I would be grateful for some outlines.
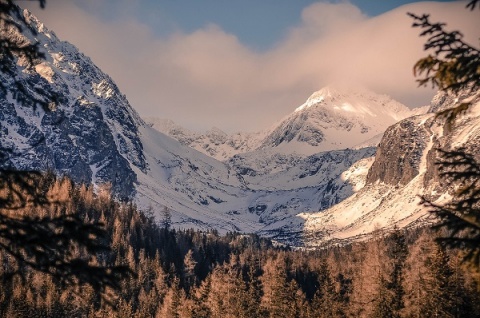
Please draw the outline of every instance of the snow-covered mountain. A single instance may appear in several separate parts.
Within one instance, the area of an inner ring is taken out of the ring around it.
[[[27,170],[31,169],[45,171],[51,169],[60,174],[69,174],[76,182],[92,182],[97,184],[110,182],[117,195],[123,198],[133,198],[137,178],[132,167],[136,167],[140,172],[147,169],[138,129],[144,123],[130,106],[124,95],[120,93],[114,82],[71,44],[61,41],[29,12],[24,11],[25,19],[37,33],[35,34],[25,25],[21,35],[12,27],[9,35],[21,41],[39,42],[46,55],[45,60],[36,60],[34,68],[27,68],[21,57],[13,67],[17,69],[16,79],[0,71],[0,79],[7,91],[0,91],[0,143],[3,149],[8,149],[11,155],[1,162],[1,168],[7,167]],[[33,107],[30,103],[23,105],[20,100],[41,100],[50,95],[58,95],[58,105],[54,105],[54,111],[46,112],[40,107]],[[26,84],[21,92],[15,84],[19,82]]]
[[[307,101],[286,118],[263,140],[262,147],[274,147],[285,153],[293,153],[310,154],[322,151],[344,149],[353,147],[383,133],[387,127],[410,115],[411,111],[405,106],[385,95],[379,95],[364,89],[341,89],[333,87],[326,87],[312,94]]]
[[[440,183],[435,162],[437,157],[436,149],[450,150],[463,148],[480,160],[480,94],[473,92],[455,96],[445,93],[438,93],[432,101],[429,113],[408,118],[392,126],[386,131],[377,151],[375,160],[368,172],[365,187],[340,203],[324,211],[312,214],[306,213],[300,215],[305,221],[302,234],[306,245],[315,246],[327,241],[343,241],[366,237],[376,229],[411,226],[424,221],[428,221],[431,217],[424,206],[419,205],[420,196],[426,196],[440,204],[449,198],[450,184]],[[453,131],[443,118],[436,118],[435,112],[453,107],[463,99],[471,101],[472,105],[469,111],[456,119]]]
[[[293,155],[306,156],[325,151],[345,149],[354,147],[359,148],[377,145],[384,131],[391,125],[402,119],[418,114],[424,113],[429,109],[425,107],[411,110],[402,104],[385,95],[380,95],[362,88],[350,88],[329,86],[321,89],[310,96],[304,104],[297,108],[289,115],[268,129],[257,133],[237,133],[229,135],[219,129],[215,128],[203,134],[191,132],[169,120],[149,117],[145,119],[152,127],[176,139],[183,144],[198,150],[219,160],[227,160],[236,155],[251,152],[256,152],[257,156],[264,157],[261,153],[265,149],[267,158],[271,152]]]
[[[196,133],[184,128],[168,119],[162,119],[154,117],[144,117],[145,122],[150,126],[159,131],[177,140],[182,144],[190,147],[208,155],[218,160],[223,161],[228,159],[237,154],[251,151],[258,148],[267,132],[247,133],[240,133],[228,134],[215,127],[204,133]]]

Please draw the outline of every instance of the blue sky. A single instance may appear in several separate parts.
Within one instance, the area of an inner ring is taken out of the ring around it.
[[[92,59],[101,69],[112,77],[140,115],[168,118],[192,130],[205,130],[215,126],[228,132],[266,129],[301,105],[312,93],[326,85],[346,82],[368,88],[378,93],[389,95],[410,107],[427,105],[435,92],[430,89],[417,87],[412,71],[413,64],[425,54],[419,31],[411,28],[412,20],[405,14],[409,11],[419,14],[430,12],[433,20],[447,22],[449,28],[463,30],[467,40],[478,46],[480,11],[470,12],[465,9],[466,1],[420,2],[389,0],[385,1],[363,0],[339,1],[284,0],[48,0],[46,10],[39,10],[38,4],[25,2],[24,6],[28,8],[63,40],[71,42]]]
[[[170,27],[178,27],[186,31],[191,32],[202,27],[207,24],[212,23],[220,26],[227,32],[235,34],[242,42],[254,48],[265,49],[277,43],[293,25],[298,25],[301,21],[301,13],[304,8],[318,1],[308,0],[252,0],[230,1],[213,0],[181,1],[155,1],[149,0],[150,6],[142,6],[141,14],[148,19],[149,24],[156,25],[155,30],[168,30],[168,26],[162,25],[155,14],[149,14],[150,8],[156,8],[163,12],[162,16],[170,22]],[[372,0],[349,1],[358,7],[368,16],[375,16],[407,3],[416,2],[410,1],[388,0],[384,1]]]
[[[290,28],[301,23],[301,14],[304,8],[319,1],[309,0],[190,0],[150,0],[132,1],[127,4],[118,4],[119,0],[93,0],[96,2],[81,0],[73,1],[80,7],[103,20],[115,20],[122,19],[128,16],[132,16],[146,24],[160,37],[165,37],[176,31],[191,32],[211,24],[219,25],[224,31],[236,35],[241,42],[253,49],[264,50],[281,41]],[[360,9],[366,15],[372,17],[406,4],[419,1],[391,0],[382,1],[374,0],[353,0],[349,1]],[[56,0],[49,0],[49,4],[55,5]],[[347,1],[330,1],[334,3],[343,3]],[[439,2],[449,2],[445,0]]]

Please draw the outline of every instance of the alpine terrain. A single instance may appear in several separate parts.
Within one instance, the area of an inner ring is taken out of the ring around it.
[[[424,107],[411,110],[388,96],[376,94],[363,88],[359,88],[328,86],[312,94],[303,105],[267,130],[251,133],[237,133],[229,135],[217,128],[213,128],[209,131],[203,134],[192,132],[176,124],[171,120],[148,117],[144,119],[149,125],[161,132],[166,134],[182,143],[198,150],[219,160],[226,160],[237,154],[267,149],[271,152],[286,154],[309,155],[324,151],[335,150],[364,146],[376,146],[386,128],[404,118],[429,110]]]
[[[436,165],[437,149],[448,150],[463,149],[470,153],[479,153],[480,141],[480,95],[476,92],[464,92],[456,96],[441,92],[434,97],[427,114],[410,117],[388,128],[378,147],[374,162],[368,172],[365,187],[342,202],[322,212],[300,215],[306,220],[304,229],[305,241],[309,245],[317,245],[327,241],[342,241],[360,238],[372,233],[376,229],[412,226],[419,222],[428,221],[430,216],[423,205],[419,205],[421,195],[439,204],[446,202],[454,189],[446,182],[440,182]],[[453,130],[445,118],[436,116],[436,112],[452,108],[460,102],[472,102],[470,110],[455,121]]]
[[[118,199],[133,200],[143,211],[152,211],[160,221],[165,210],[171,211],[173,226],[182,228],[217,229],[221,232],[234,231],[262,234],[287,243],[315,245],[326,240],[341,240],[366,235],[377,227],[408,226],[422,219],[426,213],[418,204],[417,194],[435,195],[444,192],[435,178],[434,150],[437,146],[478,144],[478,107],[465,117],[453,134],[441,126],[432,111],[452,104],[452,97],[442,95],[435,98],[428,113],[409,117],[423,110],[411,110],[387,96],[366,91],[327,87],[315,93],[291,114],[271,128],[259,133],[240,133],[229,135],[217,129],[202,134],[190,132],[170,122],[149,118],[147,124],[137,113],[113,81],[72,45],[59,39],[28,11],[23,11],[29,25],[22,34],[10,34],[25,41],[38,41],[47,56],[44,60],[37,60],[31,69],[18,58],[16,78],[0,73],[0,79],[8,89],[0,92],[0,144],[9,156],[0,162],[1,168],[29,170],[51,170],[60,175],[69,175],[75,182],[92,183],[98,188],[108,184]],[[24,93],[41,100],[38,90],[58,97],[48,112],[20,102]],[[14,80],[23,82],[27,89],[19,93]],[[39,33],[34,35],[29,28]]]

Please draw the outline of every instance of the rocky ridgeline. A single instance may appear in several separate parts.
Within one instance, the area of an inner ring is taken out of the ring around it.
[[[27,11],[23,11],[30,27],[39,32],[34,36],[27,26],[23,25],[24,34],[17,34],[13,31],[7,36],[20,37],[32,41],[34,38],[40,42],[46,56],[46,61],[39,60],[29,69],[20,67],[16,79],[24,84],[27,99],[42,98],[42,95],[57,96],[57,102],[52,111],[44,112],[41,108],[19,102],[20,98],[13,77],[0,73],[1,80],[8,89],[4,92],[0,92],[0,103],[2,107],[0,114],[1,130],[0,141],[3,147],[10,149],[11,157],[0,163],[2,168],[12,168],[28,170],[52,170],[61,175],[67,174],[76,182],[111,183],[115,194],[122,198],[133,198],[136,175],[129,164],[133,165],[144,171],[146,166],[137,129],[142,121],[112,80],[71,44],[61,41],[32,15]]]

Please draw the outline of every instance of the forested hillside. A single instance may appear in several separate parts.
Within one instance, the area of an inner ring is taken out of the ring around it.
[[[0,257],[2,285],[0,296],[0,311],[4,317],[263,317],[480,317],[479,278],[472,269],[461,263],[462,255],[445,249],[434,241],[435,235],[428,228],[388,233],[378,232],[371,241],[344,246],[329,246],[317,251],[292,250],[278,246],[257,236],[234,233],[219,237],[218,233],[169,229],[169,214],[167,210],[162,221],[157,223],[146,213],[139,212],[134,205],[115,202],[110,196],[107,188],[93,191],[92,187],[76,186],[67,180],[51,181],[47,198],[60,198],[48,205],[29,207],[14,211],[20,215],[52,216],[77,212],[88,222],[102,221],[108,231],[111,252],[99,254],[95,261],[105,265],[128,265],[136,275],[121,281],[121,291],[113,295],[110,306],[89,286],[75,284],[66,288],[50,276],[20,265],[2,250]]]

